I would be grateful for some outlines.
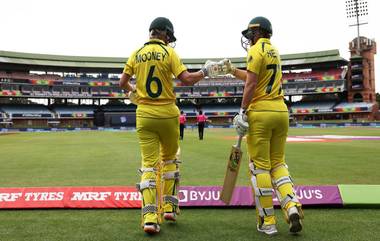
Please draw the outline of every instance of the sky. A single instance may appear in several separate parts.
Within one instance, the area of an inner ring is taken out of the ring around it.
[[[349,60],[348,43],[357,36],[356,27],[349,27],[353,20],[346,17],[346,0],[267,0],[263,1],[247,0],[194,0],[190,1],[172,0],[61,0],[0,0],[0,50],[34,53],[83,56],[127,57],[148,39],[148,29],[151,22],[155,17],[164,16],[172,21],[177,39],[175,50],[181,58],[208,58],[245,57],[246,53],[240,44],[241,31],[246,28],[250,20],[257,16],[264,16],[271,21],[273,28],[272,42],[279,50],[281,54],[289,54],[338,49],[342,57]],[[380,0],[362,0],[368,2],[368,15],[361,20],[369,23],[361,26],[360,35],[380,41],[380,32],[376,25],[380,20]],[[380,78],[379,53],[375,58],[376,71],[375,75]],[[376,90],[380,93],[380,79],[376,83]]]

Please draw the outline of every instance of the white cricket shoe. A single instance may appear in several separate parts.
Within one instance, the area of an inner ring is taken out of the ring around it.
[[[171,221],[175,222],[176,220],[177,215],[176,214],[175,212],[165,212],[164,215],[164,219],[167,221]]]
[[[290,208],[287,210],[287,212],[289,220],[289,231],[292,233],[297,233],[301,231],[302,230],[302,226],[301,217],[299,212],[296,206],[294,206]]]
[[[278,231],[275,224],[269,225],[262,224],[261,226],[259,225],[257,225],[257,229],[258,231],[266,234],[270,236],[276,235],[278,232]]]
[[[160,232],[160,228],[159,224],[155,223],[145,223],[143,228],[145,233],[152,234],[158,233]]]

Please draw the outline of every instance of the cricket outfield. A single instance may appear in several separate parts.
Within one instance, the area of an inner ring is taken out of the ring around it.
[[[140,179],[136,171],[140,163],[139,147],[135,132],[82,131],[78,132],[21,133],[9,135],[0,135],[0,187],[109,186],[133,186]],[[380,223],[380,210],[376,208],[325,208],[306,208],[305,230],[297,238],[289,235],[280,210],[276,210],[280,233],[277,237],[269,238],[255,232],[254,208],[184,208],[177,224],[163,224],[162,231],[154,240],[338,240],[376,240],[380,233],[377,228]],[[380,164],[379,140],[373,139],[335,138],[331,136],[380,136],[380,128],[314,128],[312,129],[290,129],[290,137],[287,147],[287,162],[291,173],[297,185],[380,184],[379,168]],[[146,236],[139,227],[140,214],[138,209],[112,209],[100,210],[55,209],[51,210],[1,210],[0,240],[147,240],[152,238]],[[181,177],[181,184],[188,186],[219,186],[223,184],[226,164],[235,133],[233,129],[206,129],[205,140],[199,142],[196,131],[186,129],[184,139],[181,143],[182,152]],[[237,182],[239,186],[249,186],[246,149],[243,143],[243,160]],[[305,140],[326,138],[326,141],[301,141]]]

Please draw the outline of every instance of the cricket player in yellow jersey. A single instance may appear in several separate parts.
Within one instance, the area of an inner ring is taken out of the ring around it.
[[[242,70],[227,66],[231,73],[240,79],[245,80],[245,85],[240,113],[233,120],[239,135],[247,135],[248,150],[250,158],[249,166],[255,198],[257,217],[257,230],[269,235],[273,235],[277,233],[272,197],[273,188],[279,200],[289,226],[290,232],[296,233],[301,231],[303,214],[300,203],[297,199],[285,160],[285,146],[287,137],[289,121],[288,110],[284,100],[283,91],[281,87],[282,77],[280,56],[278,50],[271,44],[272,28],[270,21],[263,17],[255,17],[249,23],[248,28],[243,31],[242,46],[248,51],[247,58],[247,70]]]
[[[128,92],[130,100],[137,105],[136,116],[136,126],[142,159],[142,166],[139,170],[141,174],[141,182],[136,186],[142,194],[142,208],[143,230],[148,233],[157,233],[161,230],[159,225],[161,217],[158,208],[158,199],[163,193],[163,216],[165,220],[175,221],[179,210],[178,205],[179,166],[179,160],[176,154],[179,149],[179,109],[175,104],[176,96],[173,89],[173,77],[177,78],[186,85],[192,85],[208,75],[208,71],[216,63],[208,62],[200,71],[190,73],[180,59],[173,48],[168,44],[176,42],[173,25],[168,18],[158,17],[152,21],[149,30],[149,41],[132,53],[125,66],[120,81],[120,86]],[[162,173],[163,185],[156,182],[157,173]],[[136,86],[131,85],[130,80],[134,75],[136,80]]]

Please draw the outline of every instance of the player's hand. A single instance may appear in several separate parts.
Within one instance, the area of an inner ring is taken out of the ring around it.
[[[209,76],[215,72],[215,68],[217,68],[217,62],[211,61],[212,60],[207,60],[203,67],[202,66],[201,72],[203,72],[203,76],[205,77]]]
[[[241,136],[245,136],[248,131],[249,127],[248,120],[248,118],[246,114],[244,109],[241,109],[238,115],[235,116],[233,120],[233,124],[236,130],[238,135]]]
[[[223,59],[223,60],[216,62],[208,60],[205,64],[201,71],[204,73],[204,76],[215,77],[220,76],[224,76],[228,74],[234,74],[236,67],[232,65],[231,61],[228,59]]]
[[[135,86],[133,86],[132,90],[128,92],[128,97],[131,102],[136,105],[137,105],[137,98],[138,100],[137,92]]]
[[[231,63],[230,59],[225,58],[225,59],[222,60],[218,62],[218,63],[220,67],[220,69],[223,74],[223,75],[230,74],[234,74],[236,70],[236,67]]]

